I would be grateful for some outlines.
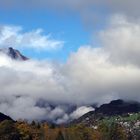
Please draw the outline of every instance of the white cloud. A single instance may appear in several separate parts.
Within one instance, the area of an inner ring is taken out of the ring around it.
[[[23,32],[23,28],[19,26],[6,26],[4,25],[0,27],[0,47],[6,47],[23,48],[29,48],[40,51],[50,50],[54,50],[59,49],[62,47],[63,47],[64,42],[59,40],[51,39],[53,38],[49,35],[44,35],[43,31],[42,29],[38,29],[27,32]]]
[[[139,58],[140,54],[140,46],[139,48],[140,40],[140,22],[128,22],[127,18],[123,16],[115,15],[117,16],[113,16],[113,17],[110,24],[108,28],[100,33],[100,36],[102,44],[105,47],[103,48],[110,56],[110,60],[112,60],[114,64],[115,63],[129,64],[138,65],[140,66]]]
[[[91,111],[94,111],[94,108],[92,107],[80,106],[82,107],[77,108],[75,111],[70,114],[70,116],[72,119],[76,119],[87,113]]]

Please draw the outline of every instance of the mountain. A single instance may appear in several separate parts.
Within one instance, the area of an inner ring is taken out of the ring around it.
[[[15,60],[22,60],[23,61],[28,60],[28,58],[20,53],[18,50],[14,49],[11,47],[7,48],[4,48],[0,49],[0,53],[6,54],[8,56],[12,59]]]
[[[12,122],[12,120],[9,116],[3,115],[5,114],[0,113],[0,122],[4,121],[5,120],[11,120]]]
[[[140,103],[133,101],[125,101],[118,99],[120,100],[114,100],[107,104],[104,104],[99,107],[95,108],[95,111],[92,111],[87,113],[81,117],[76,120],[75,120],[71,123],[83,123],[81,122],[87,123],[92,122],[92,121],[104,118],[106,116],[110,117],[114,116],[118,116],[118,115],[122,116],[127,114],[136,113],[140,112]]]
[[[101,107],[95,109],[95,113],[102,113],[102,114],[110,116],[111,115],[121,115],[127,113],[135,113],[140,112],[140,103],[132,101],[131,101],[115,100],[113,101],[112,101],[108,104],[104,104],[100,106]]]

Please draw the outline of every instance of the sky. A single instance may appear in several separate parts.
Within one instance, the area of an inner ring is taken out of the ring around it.
[[[48,50],[44,51],[37,50],[24,48],[17,48],[20,50],[26,55],[31,58],[42,59],[56,59],[61,61],[65,61],[70,53],[77,50],[79,46],[83,44],[87,44],[90,40],[90,35],[89,31],[86,30],[83,25],[77,17],[73,15],[69,15],[69,17],[49,11],[50,10],[37,11],[35,10],[26,12],[18,10],[12,10],[11,12],[2,10],[0,13],[1,18],[0,22],[1,26],[5,25],[14,26],[20,26],[23,28],[23,32],[29,32],[33,30],[42,29],[43,31],[43,35],[49,36],[47,35],[49,35],[55,40],[62,41],[63,43],[61,49]]]
[[[0,13],[0,48],[7,47],[12,47],[21,51],[21,53],[30,58],[28,61],[22,62],[12,60],[3,54],[0,55],[0,94],[2,98],[0,100],[0,111],[10,116],[15,119],[40,120],[48,120],[60,124],[75,119],[88,112],[94,110],[93,104],[97,104],[99,106],[104,103],[108,103],[112,100],[119,99],[140,101],[140,63],[139,59],[140,53],[140,17],[139,0],[116,0],[58,0],[28,0],[23,1],[13,0],[6,0],[0,3],[1,8]]]

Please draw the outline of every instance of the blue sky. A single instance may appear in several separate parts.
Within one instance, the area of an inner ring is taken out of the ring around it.
[[[34,49],[22,49],[23,53],[29,57],[31,57],[39,59],[45,59],[45,58],[61,60],[62,61],[66,60],[66,59],[70,53],[77,50],[81,45],[85,45],[89,43],[90,41],[90,31],[86,29],[78,16],[70,14],[68,15],[63,15],[57,14],[53,12],[45,10],[46,11],[39,11],[25,12],[18,10],[19,11],[14,10],[16,11],[1,11],[0,14],[1,19],[0,20],[0,24],[5,25],[7,25],[22,26],[24,31],[29,31],[34,30],[38,28],[42,28],[44,31],[43,35],[44,34],[51,34],[51,35],[54,39],[61,40],[65,42],[63,48],[57,50],[43,51],[38,52],[33,50]]]

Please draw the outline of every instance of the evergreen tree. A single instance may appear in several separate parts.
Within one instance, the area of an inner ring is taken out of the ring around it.
[[[63,135],[61,131],[60,130],[56,139],[57,140],[64,140],[64,139]]]

